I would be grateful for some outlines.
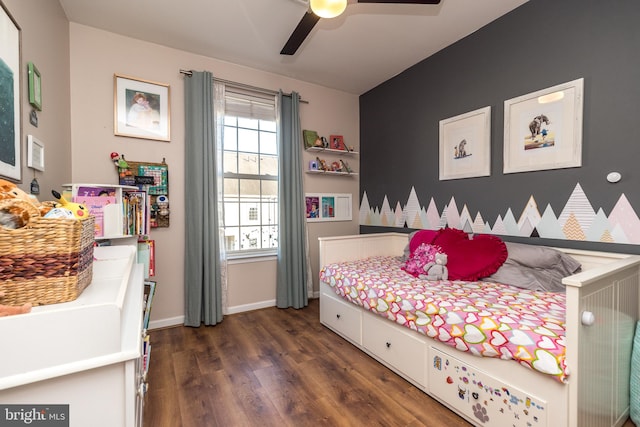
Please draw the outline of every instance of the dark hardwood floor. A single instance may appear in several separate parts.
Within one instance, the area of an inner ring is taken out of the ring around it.
[[[148,380],[149,388],[145,403],[144,422],[145,427],[274,426],[443,426],[454,427],[471,425],[452,412],[320,324],[318,300],[311,300],[309,306],[303,310],[269,308],[226,316],[221,324],[214,327],[189,328],[177,327],[150,331],[152,347]]]
[[[302,310],[270,308],[226,316],[221,324],[214,327],[189,328],[177,327],[151,331],[152,352],[148,379],[149,389],[145,402],[144,427],[329,426],[426,426],[469,427],[467,422],[320,324],[318,300],[311,300],[309,306]],[[629,419],[622,427],[635,427]]]

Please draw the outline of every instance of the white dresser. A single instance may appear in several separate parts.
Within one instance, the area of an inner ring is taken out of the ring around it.
[[[75,301],[32,308],[32,313],[0,318],[0,404],[43,405],[69,405],[69,425],[73,427],[95,426],[114,427],[142,426],[142,398],[138,392],[142,387],[141,369],[143,298],[143,270],[141,265],[136,263],[136,250],[131,246],[95,247],[92,282]]]

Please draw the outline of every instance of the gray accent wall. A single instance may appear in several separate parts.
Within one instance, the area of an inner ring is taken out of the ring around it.
[[[640,2],[635,0],[531,0],[525,4],[451,46],[428,58],[366,93],[360,96],[360,196],[366,193],[370,205],[381,207],[385,195],[390,205],[405,204],[412,186],[424,207],[433,198],[440,212],[453,196],[461,209],[465,203],[472,216],[479,211],[491,223],[512,206],[517,219],[533,194],[541,214],[549,203],[559,215],[578,182],[596,211],[601,208],[608,214],[623,193],[636,211],[640,213],[640,24]],[[582,150],[582,167],[510,174],[503,174],[504,100],[584,77],[584,96]],[[439,121],[471,111],[491,105],[491,176],[443,181],[439,181],[438,165]],[[639,246],[566,240],[560,242],[562,246],[640,253]],[[606,174],[612,171],[621,172],[622,180],[616,184],[607,183]],[[381,231],[382,227],[361,226],[361,232]]]

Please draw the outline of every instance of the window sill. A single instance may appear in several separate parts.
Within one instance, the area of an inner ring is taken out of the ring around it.
[[[229,264],[236,264],[256,262],[273,261],[277,260],[277,251],[260,251],[262,252],[242,253],[244,252],[227,253],[227,260]]]

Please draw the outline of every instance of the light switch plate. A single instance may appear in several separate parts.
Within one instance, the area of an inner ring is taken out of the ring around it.
[[[27,162],[27,166],[40,171],[44,171],[45,169],[44,144],[39,140],[32,135],[28,135],[28,143]]]

